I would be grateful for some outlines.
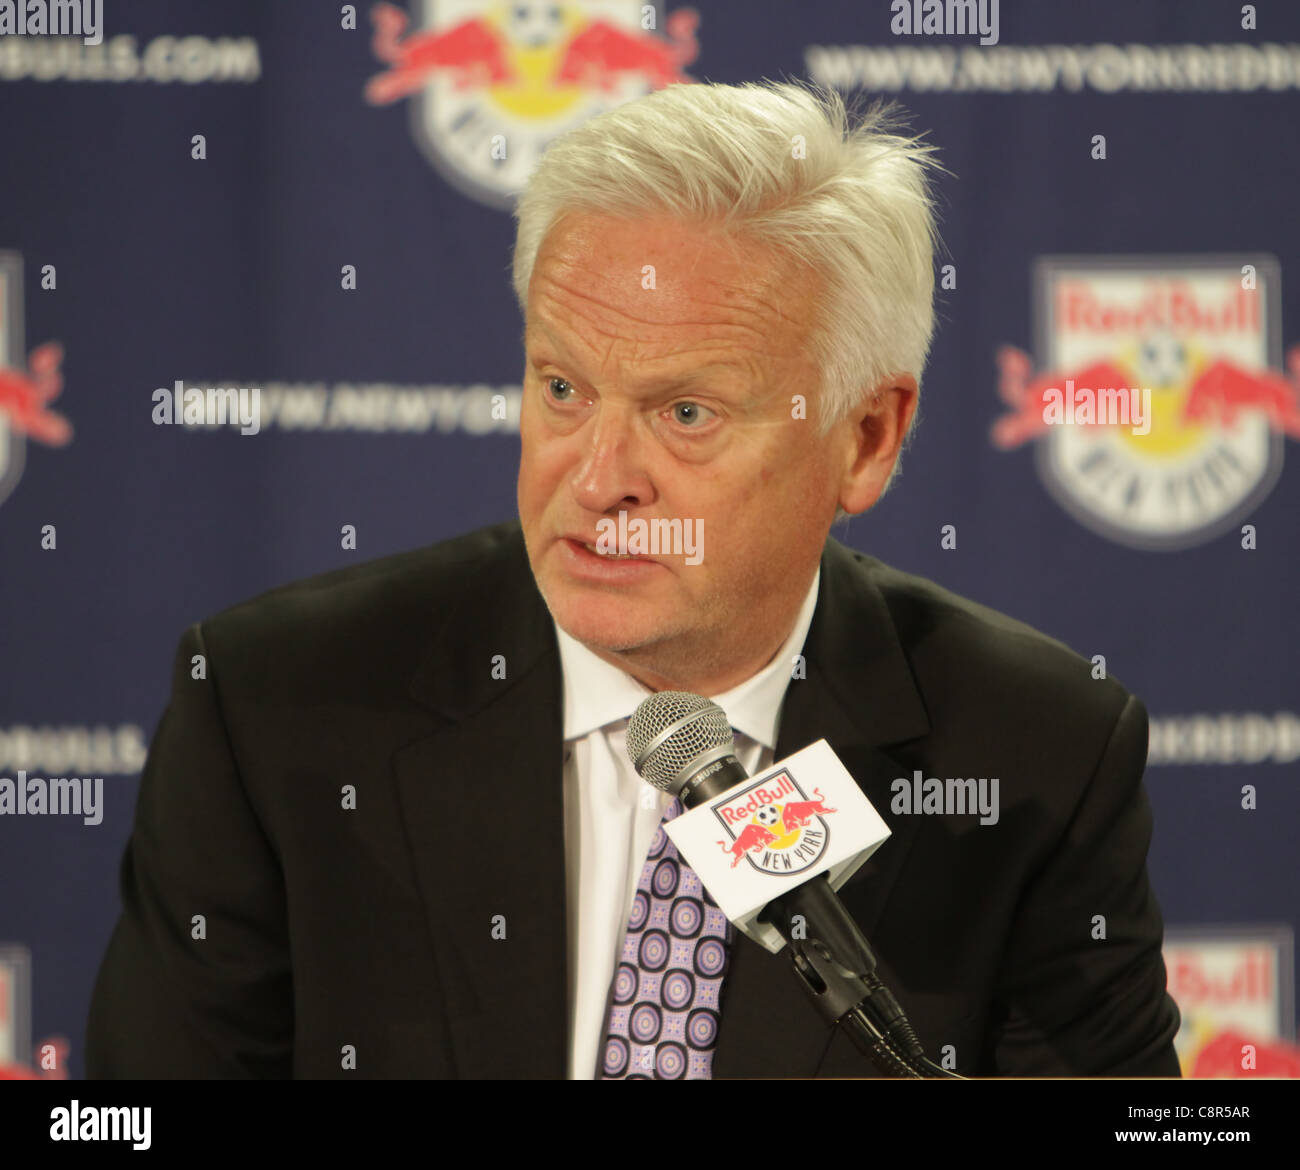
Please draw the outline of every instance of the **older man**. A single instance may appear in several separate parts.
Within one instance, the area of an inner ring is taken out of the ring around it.
[[[714,697],[736,727],[739,758],[752,770],[825,737],[892,828],[892,836],[842,891],[931,1057],[967,1074],[1176,1074],[1177,1009],[1165,991],[1160,915],[1144,870],[1152,818],[1142,785],[1147,719],[1139,702],[1056,641],[827,538],[835,517],[870,509],[889,483],[913,418],[933,323],[928,149],[874,115],[854,127],[833,95],[769,86],[674,86],[594,119],[551,146],[520,202],[514,276],[526,323],[518,521],[275,591],[195,626],[181,639],[171,703],[152,747],[122,873],[123,911],[96,986],[88,1039],[91,1076],[805,1076],[873,1073],[848,1040],[822,1026],[782,956],[738,938],[659,829],[678,810],[637,778],[624,753],[628,717],[646,694],[672,688]],[[996,818],[896,800],[895,779],[923,776],[1000,778]],[[669,548],[620,543],[637,526],[668,521]]]

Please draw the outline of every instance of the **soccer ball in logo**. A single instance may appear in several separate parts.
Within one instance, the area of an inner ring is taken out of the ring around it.
[[[556,43],[560,37],[563,26],[563,16],[560,4],[541,0],[518,0],[510,5],[506,23],[509,37],[514,44],[529,48],[538,48]]]
[[[759,824],[770,830],[780,822],[780,813],[775,805],[767,805],[757,811],[755,819]]]
[[[1185,344],[1171,333],[1161,331],[1148,335],[1141,340],[1136,357],[1136,368],[1141,386],[1159,389],[1178,386],[1184,382],[1188,375],[1189,360]]]

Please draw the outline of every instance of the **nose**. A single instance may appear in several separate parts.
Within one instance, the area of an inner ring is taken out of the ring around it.
[[[654,489],[644,464],[647,438],[639,432],[638,417],[633,406],[612,404],[604,400],[595,407],[594,414],[576,434],[583,446],[581,460],[570,481],[574,500],[587,511],[603,515],[621,508],[627,510],[650,503],[654,500]]]

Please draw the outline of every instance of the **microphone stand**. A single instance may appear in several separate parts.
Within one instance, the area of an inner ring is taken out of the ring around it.
[[[876,960],[865,938],[840,907],[825,873],[769,903],[758,919],[773,926],[789,944],[795,970],[822,1018],[845,1029],[856,1045],[882,1072],[891,1077],[965,1079],[929,1060],[897,1000],[876,975]]]

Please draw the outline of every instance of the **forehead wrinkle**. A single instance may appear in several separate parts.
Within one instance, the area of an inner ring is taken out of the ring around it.
[[[672,268],[668,270],[669,282],[666,289],[670,303],[688,302],[698,307],[719,309],[725,315],[760,319],[751,325],[744,321],[718,321],[690,318],[667,321],[618,310],[628,320],[652,326],[680,327],[686,325],[747,328],[758,336],[767,337],[772,321],[763,319],[768,313],[779,320],[788,320],[779,292],[789,288],[796,296],[805,290],[807,269],[779,253],[764,253],[760,259],[743,265],[746,282],[709,280],[699,292],[688,291],[687,280],[705,257],[701,249],[694,252],[681,277],[674,281]],[[545,257],[556,273],[547,273],[547,263],[539,263],[536,270],[541,278],[578,299],[605,307],[597,295],[583,291],[598,279],[616,293],[620,288],[610,277],[607,264],[594,269],[583,265],[581,260],[560,252]],[[664,271],[665,265],[656,265],[657,281]],[[763,269],[761,276],[753,271],[755,267]]]
[[[695,301],[734,313],[739,310],[757,319],[754,323],[734,320],[684,319],[665,321],[641,317],[621,309],[614,309],[600,299],[562,280],[542,274],[541,282],[555,287],[549,291],[538,289],[539,296],[552,298],[561,308],[568,308],[564,301],[569,298],[594,311],[575,313],[590,328],[586,331],[608,339],[610,349],[621,340],[645,344],[652,339],[630,333],[627,324],[643,327],[647,330],[670,330],[692,327],[709,329],[717,335],[711,339],[720,345],[744,343],[757,355],[779,355],[782,351],[778,348],[769,348],[772,341],[772,321],[762,321],[762,314],[755,309],[728,301]],[[535,312],[534,317],[554,344],[561,345],[561,339],[545,325],[541,315]],[[608,361],[608,348],[601,358]],[[568,335],[581,340],[576,332]],[[615,318],[614,324],[607,323],[609,318]]]

